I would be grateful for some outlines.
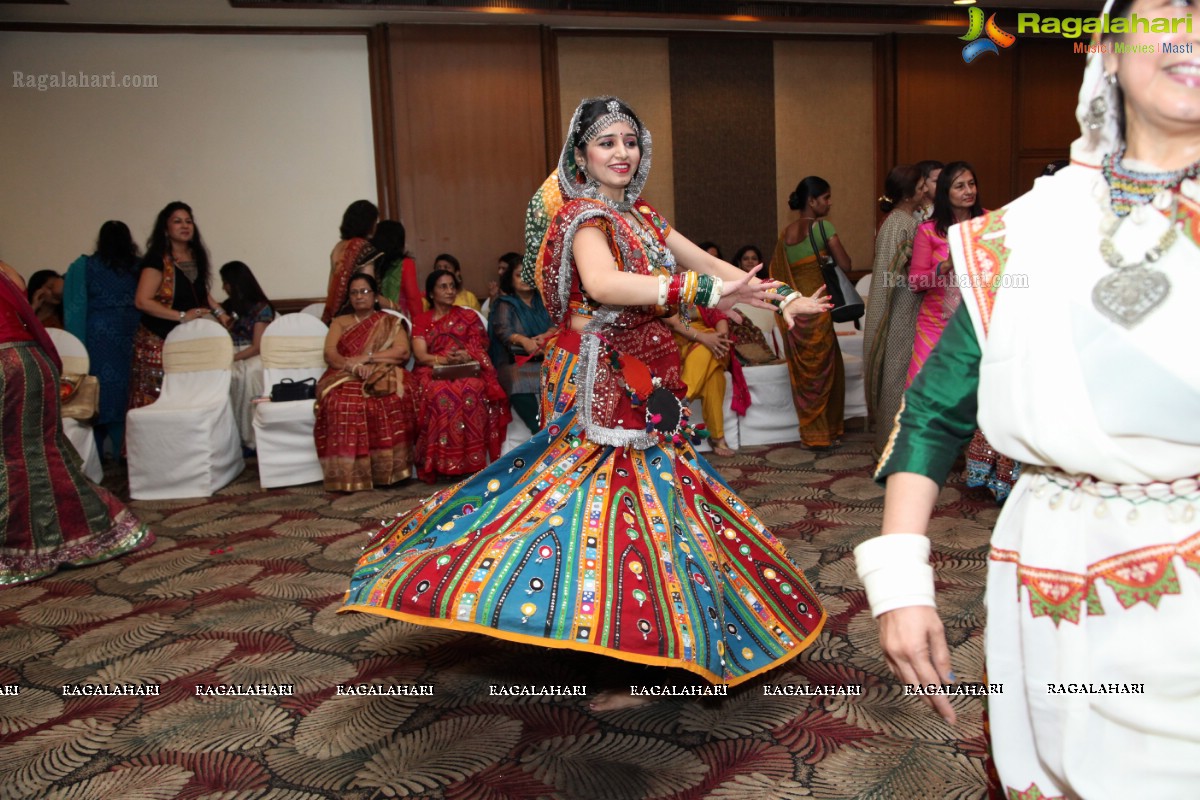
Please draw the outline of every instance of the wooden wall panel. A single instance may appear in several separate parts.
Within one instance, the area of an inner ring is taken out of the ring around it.
[[[834,206],[830,216],[854,264],[855,272],[869,270],[873,259],[876,199],[880,193],[875,170],[877,97],[874,81],[874,45],[868,41],[835,42],[804,39],[774,42],[775,75],[776,179],[774,190],[777,211],[775,236],[762,243],[768,260],[779,231],[796,216],[787,206],[787,198],[804,176],[817,175],[830,182]]]
[[[742,245],[752,243],[764,248],[775,232],[775,197],[770,190],[775,178],[775,128],[770,122],[774,116],[774,64],[771,50],[755,39],[684,36],[670,40],[670,65],[676,189],[676,226],[694,242],[714,241],[727,259]]]
[[[999,56],[985,55],[966,65],[962,60],[962,44],[956,37],[940,36],[898,36],[896,61],[897,129],[897,159],[902,163],[934,158],[945,162],[965,160],[975,165],[982,203],[989,208],[999,207],[1016,197],[1012,161],[1015,143],[1013,113],[1013,72],[1017,59],[1008,51]]]
[[[582,99],[602,95],[616,95],[629,105],[652,134],[653,164],[644,192],[645,198],[671,222],[675,221],[672,105],[668,43],[667,38],[559,35],[557,42],[560,123],[547,134],[554,140],[555,159],[559,154],[571,115]],[[613,65],[629,65],[627,69]]]
[[[1055,157],[1067,158],[1071,141],[1079,136],[1079,125],[1074,116],[1075,106],[1085,64],[1085,56],[1073,53],[1071,40],[1045,40],[1023,39],[1015,50],[1017,58],[1017,137],[1021,151],[1041,150],[1061,154]]]
[[[391,29],[392,99],[400,212],[423,284],[438,252],[452,252],[461,262],[467,287],[480,294],[494,275],[498,256],[508,250],[523,251],[524,212],[531,195],[545,178],[546,151],[541,30],[535,27],[430,26],[402,25]]]

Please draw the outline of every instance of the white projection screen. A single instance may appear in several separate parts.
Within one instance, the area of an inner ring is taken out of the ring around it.
[[[247,262],[271,299],[324,296],[331,249],[336,242],[342,211],[355,198],[377,199],[366,35],[348,34],[126,33],[24,32],[0,31],[0,257],[26,276],[41,268],[63,272],[79,254],[92,252],[98,229],[109,218],[126,221],[142,248],[159,209],[177,198],[191,205],[213,262],[213,296],[223,298],[215,269],[231,259]]]

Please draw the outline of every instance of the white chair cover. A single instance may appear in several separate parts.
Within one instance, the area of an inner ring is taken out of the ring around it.
[[[409,338],[410,357],[404,366],[405,369],[411,371],[415,364],[415,355],[412,354],[411,346],[412,324],[408,316],[396,309],[381,309],[386,313],[390,314],[400,319],[404,328],[405,332]]]
[[[872,281],[872,274],[868,273],[856,283],[855,288],[865,301],[869,294]]]
[[[324,301],[309,304],[302,309],[299,313],[304,313],[319,319],[322,317],[324,310]]]
[[[256,441],[260,485],[265,489],[322,481],[323,473],[316,453],[314,434],[315,417],[313,399],[280,403],[266,402],[255,404],[253,420]],[[278,316],[264,331],[260,346],[265,390],[269,395],[271,387],[286,378],[296,381],[320,377],[327,367],[324,357],[324,342],[328,329],[318,318],[303,312]]]
[[[253,428],[254,404],[253,400],[264,393],[263,367],[261,356],[254,356],[248,359],[236,360],[231,365],[231,385],[230,394],[236,422],[243,447],[255,448],[255,437]],[[251,345],[243,345],[236,348],[238,352]]]
[[[740,446],[746,446],[799,441],[799,425],[792,397],[792,389],[786,363],[743,367],[751,398],[751,405],[745,416],[738,418],[737,433]],[[773,310],[738,305],[737,310],[761,328],[768,343],[777,356],[784,357],[784,345],[776,324],[776,315]]]
[[[724,438],[728,447],[737,450],[740,446],[740,418],[731,408],[733,390],[732,381],[732,375],[726,372],[726,388],[723,405]],[[690,402],[690,424],[694,426],[706,422],[704,418],[700,398]],[[696,448],[700,452],[710,452],[712,449],[709,438],[704,438]]]
[[[845,376],[845,388],[844,419],[868,416],[865,395],[865,362],[863,354],[864,338],[862,331],[855,330],[848,335],[839,332],[838,343],[842,353]]]
[[[100,456],[91,422],[65,417],[62,421],[64,433],[82,460],[84,473],[88,479],[99,484],[104,476]],[[84,344],[71,333],[62,329],[52,328],[47,331],[58,352],[63,363],[63,372],[71,374],[89,374],[90,366],[90,359]]]
[[[200,319],[177,326],[166,338],[163,351],[164,377],[161,395],[153,404],[128,412],[126,440],[131,498],[143,500],[208,497],[232,481],[244,468],[240,441],[230,400],[231,367],[233,351],[232,339],[224,328],[211,320]]]
[[[739,419],[739,434],[742,445],[763,444],[800,441],[799,425],[792,396],[792,390],[786,364],[743,367],[750,389],[752,404],[746,416]],[[865,381],[863,351],[863,332],[849,322],[834,324],[845,368],[845,392],[844,419],[866,416]],[[761,328],[771,349],[781,358],[785,358],[784,344],[772,310],[738,306],[737,310]]]
[[[528,441],[533,434],[521,418],[514,412],[512,416],[512,420],[507,427],[507,434],[501,450],[501,455],[505,454]]]

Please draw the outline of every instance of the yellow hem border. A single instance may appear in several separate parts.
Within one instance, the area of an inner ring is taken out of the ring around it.
[[[557,649],[565,649],[598,654],[644,665],[669,667],[683,669],[703,677],[711,683],[736,686],[794,658],[811,645],[822,630],[827,620],[827,614],[823,608],[820,619],[814,630],[791,651],[762,667],[733,679],[726,681],[709,670],[694,663],[661,656],[647,656],[609,648],[599,645],[513,632],[494,628],[474,622],[466,622],[446,618],[422,616],[387,608],[356,604],[343,606],[336,613],[352,611],[377,615],[425,626],[485,635],[508,641]]]

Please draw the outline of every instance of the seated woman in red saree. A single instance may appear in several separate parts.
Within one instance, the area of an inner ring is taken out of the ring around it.
[[[446,270],[435,270],[426,280],[426,296],[433,308],[417,315],[413,329],[413,352],[417,365],[414,369],[414,407],[421,422],[416,447],[417,474],[429,483],[441,476],[464,476],[476,472],[498,458],[511,416],[508,400],[487,353],[489,342],[481,317],[476,311],[454,305],[457,287],[453,274]],[[446,375],[446,368],[458,365],[453,374]]]
[[[317,452],[323,469],[325,488],[330,491],[356,491],[394,484],[411,476],[413,429],[412,397],[402,365],[409,359],[409,341],[399,318],[380,310],[377,303],[378,285],[373,277],[358,273],[348,281],[352,313],[334,317],[325,343],[325,357],[330,369],[318,381],[316,422],[314,432]]]

